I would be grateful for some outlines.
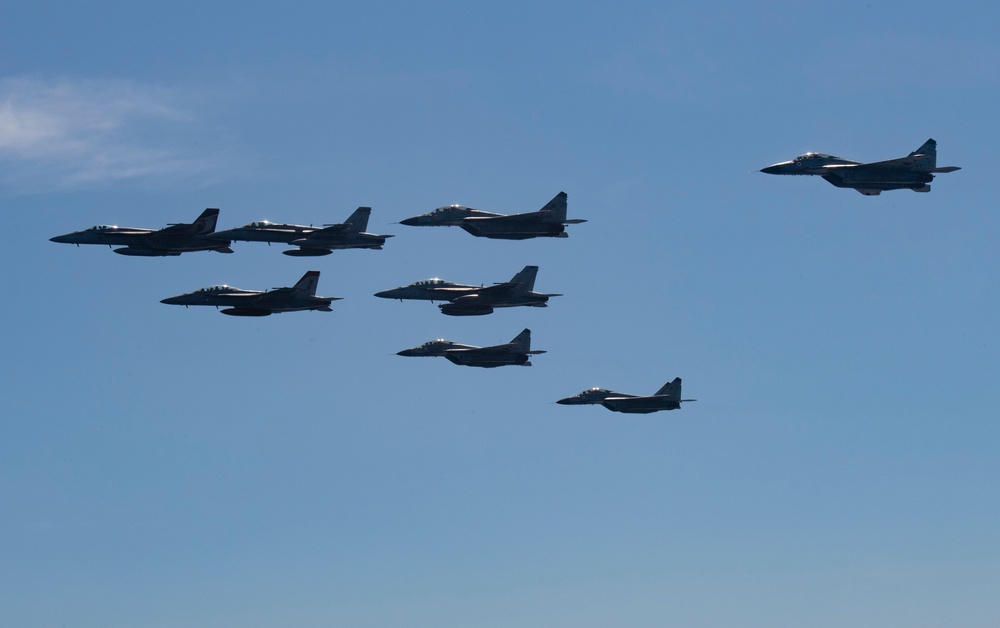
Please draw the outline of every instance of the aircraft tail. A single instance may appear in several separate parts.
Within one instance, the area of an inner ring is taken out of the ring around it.
[[[318,280],[320,275],[320,271],[308,271],[303,276],[293,287],[293,290],[297,292],[303,292],[310,296],[315,296],[318,284]]]
[[[567,213],[567,194],[564,192],[560,192],[539,211],[548,213],[551,217],[558,221],[565,221]]]
[[[360,233],[366,231],[368,224],[371,211],[371,207],[358,207],[345,222],[344,225],[351,231]]]
[[[933,139],[928,139],[925,143],[909,155],[911,157],[918,157],[916,164],[923,168],[931,169],[936,168],[936,141]]]
[[[219,208],[208,208],[196,219],[192,226],[195,234],[200,235],[205,235],[215,232],[219,212]]]
[[[526,328],[515,337],[515,338],[511,340],[509,344],[513,346],[514,349],[520,352],[526,352],[530,351],[531,335],[530,329]]]
[[[681,389],[682,381],[679,376],[672,381],[667,383],[656,392],[655,395],[669,395],[679,400],[681,396]]]
[[[510,283],[515,284],[528,291],[533,291],[536,276],[538,270],[538,266],[530,266],[526,266],[510,280]]]

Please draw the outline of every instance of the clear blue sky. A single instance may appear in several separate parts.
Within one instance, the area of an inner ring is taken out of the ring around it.
[[[0,199],[6,229],[0,407],[0,625],[29,627],[324,626],[979,626],[1000,624],[1000,494],[998,490],[998,220],[994,171],[1000,91],[1000,11],[993,3],[624,3],[299,3],[76,3],[5,2],[0,23]],[[235,243],[236,254],[194,253],[175,258],[125,258],[102,248],[52,244],[48,237],[98,224],[161,227],[219,206],[221,229],[263,219],[313,224],[340,222],[360,204],[373,207],[370,231],[397,234],[382,251],[345,251],[317,259],[293,259],[264,244]],[[865,161],[903,156],[930,137],[939,141],[939,163],[963,168],[937,178],[929,195],[896,190],[870,199],[815,178],[776,178],[755,171],[811,149]],[[503,281],[527,264],[538,264],[538,290],[565,294],[545,309],[520,308],[469,319],[444,317],[431,304],[380,301],[372,293],[432,276],[468,283]],[[588,219],[563,240],[489,241],[452,229],[417,229],[390,223],[450,202],[509,213],[536,210],[561,189],[569,194],[570,216]],[[290,285],[310,268],[322,271],[318,294],[344,297],[333,311],[243,319],[159,304],[161,298],[219,283],[254,289]],[[470,344],[504,343],[526,326],[534,331],[535,367],[481,370],[393,353],[439,336]],[[677,375],[696,402],[678,411],[633,417],[552,402],[593,385],[649,394]]]

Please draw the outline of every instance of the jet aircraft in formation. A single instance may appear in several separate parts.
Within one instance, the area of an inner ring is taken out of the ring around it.
[[[593,388],[584,391],[576,395],[559,400],[555,403],[567,405],[600,404],[612,411],[626,413],[637,413],[644,414],[658,411],[680,409],[681,402],[692,402],[697,400],[691,399],[681,399],[681,378],[677,377],[673,381],[666,384],[654,394],[649,396],[640,396],[612,391],[607,389]]]
[[[868,163],[852,161],[822,153],[805,153],[790,161],[783,162],[761,169],[762,173],[782,175],[818,175],[835,186],[854,189],[864,195],[878,195],[883,191],[899,189],[910,189],[916,192],[929,192],[934,173],[949,173],[961,168],[954,166],[936,167],[936,140],[928,139],[923,145],[906,157],[884,161]]]
[[[484,347],[462,344],[442,339],[430,341],[418,346],[398,352],[397,355],[408,357],[444,357],[455,364],[475,367],[492,368],[509,365],[531,366],[530,356],[545,353],[545,350],[531,350],[531,329],[525,329],[509,342],[504,344]]]
[[[460,205],[453,205],[440,207],[431,212],[402,220],[400,224],[411,226],[458,226],[474,236],[498,239],[519,240],[540,237],[569,237],[565,230],[566,225],[587,222],[582,219],[567,219],[567,196],[565,192],[560,192],[540,210],[534,212],[509,215],[488,212]]]
[[[164,299],[160,303],[185,306],[198,305],[225,307],[220,313],[235,316],[267,316],[274,313],[309,310],[331,312],[330,304],[342,297],[320,297],[315,295],[320,271],[308,271],[293,287],[275,288],[269,291],[245,290],[225,285],[203,288],[196,291]]]
[[[375,234],[366,232],[371,212],[371,207],[359,207],[344,223],[326,225],[321,228],[291,224],[271,223],[267,221],[253,222],[238,228],[216,233],[215,237],[222,239],[287,243],[299,248],[282,251],[286,255],[300,257],[322,256],[330,254],[334,249],[350,249],[354,248],[381,249],[387,239],[394,236]]]
[[[415,282],[409,285],[376,293],[375,297],[404,300],[424,300],[445,302],[438,306],[445,315],[459,316],[487,315],[493,312],[494,308],[524,306],[539,307],[547,307],[548,298],[563,295],[538,293],[533,291],[538,266],[526,266],[509,281],[485,287],[454,283],[438,278],[433,278]]]
[[[171,224],[162,229],[133,228],[104,225],[95,226],[88,229],[54,237],[49,240],[57,243],[86,244],[94,244],[123,247],[112,250],[116,253],[131,256],[177,256],[185,252],[213,250],[222,253],[233,253],[228,241],[221,241],[210,236],[214,232],[219,212],[218,208],[208,208],[192,223]]]

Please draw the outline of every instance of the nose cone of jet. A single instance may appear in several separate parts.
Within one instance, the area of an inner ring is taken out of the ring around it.
[[[397,296],[399,289],[397,288],[395,289],[386,290],[375,293],[374,296],[382,298],[393,299],[398,298]]]
[[[73,243],[74,239],[74,234],[65,234],[50,238],[50,242],[63,243]]]
[[[397,352],[397,355],[405,357],[413,357],[417,356],[414,349],[410,348],[412,349],[407,349]]]
[[[179,295],[172,297],[166,298],[160,301],[162,304],[182,305],[186,304],[186,295]]]
[[[787,166],[789,162],[783,162],[781,163],[775,164],[764,168],[759,171],[767,174],[784,174]]]
[[[580,400],[579,395],[575,395],[570,397],[569,397],[558,400],[556,403],[562,405],[578,405],[582,403]]]
[[[414,217],[408,218],[401,221],[400,220],[400,224],[408,226],[420,226],[420,219],[419,215]]]

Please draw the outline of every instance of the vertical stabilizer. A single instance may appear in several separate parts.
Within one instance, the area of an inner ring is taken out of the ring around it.
[[[551,214],[551,217],[558,221],[563,221],[566,219],[567,211],[567,194],[564,192],[560,192],[539,211]]]
[[[923,145],[909,155],[912,157],[917,157],[916,164],[923,168],[936,168],[936,141],[933,139],[928,139]]]
[[[681,387],[682,381],[679,376],[672,381],[666,384],[654,394],[657,395],[669,395],[679,400],[681,397]]]
[[[368,223],[371,211],[371,207],[359,207],[344,223],[345,227],[350,231],[359,233],[367,230]]]
[[[538,270],[538,266],[530,266],[526,266],[511,279],[509,283],[514,284],[527,291],[533,291],[536,276]]]
[[[320,271],[313,271],[315,270],[306,272],[303,276],[292,288],[297,292],[304,293],[310,296],[315,296],[318,284],[318,280],[320,275]]]
[[[530,351],[531,335],[530,329],[526,328],[508,343],[512,345],[513,349],[519,352],[526,352]]]
[[[215,230],[219,212],[219,208],[208,208],[196,219],[192,226],[195,234],[200,235],[212,234]]]

